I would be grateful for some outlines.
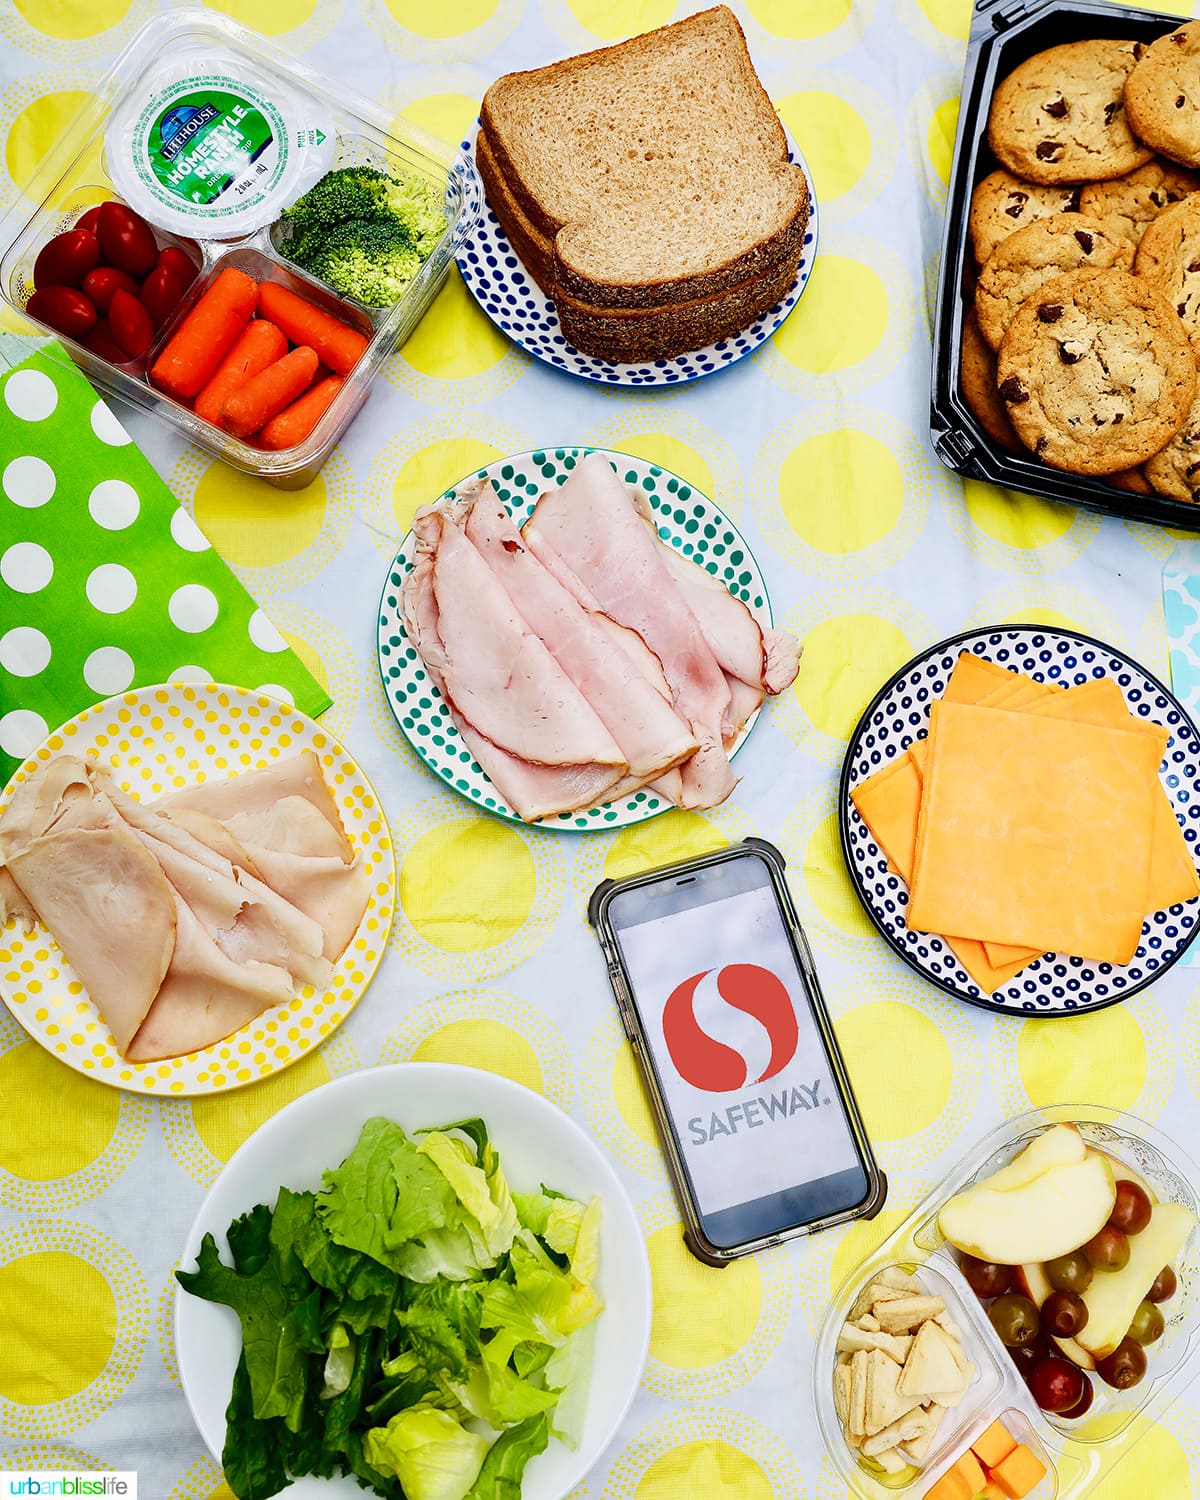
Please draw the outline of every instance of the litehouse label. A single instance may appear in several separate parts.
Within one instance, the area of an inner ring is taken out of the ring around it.
[[[177,99],[159,116],[154,129],[158,142],[152,151],[151,168],[156,179],[171,195],[190,203],[207,206],[224,197],[236,201],[270,174],[279,150],[276,136],[267,118],[250,100],[230,92],[209,90]]]

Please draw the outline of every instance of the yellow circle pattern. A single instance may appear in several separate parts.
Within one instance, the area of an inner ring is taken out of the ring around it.
[[[1022,1085],[1033,1107],[1077,1100],[1100,1100],[1117,1110],[1131,1109],[1142,1093],[1147,1079],[1148,1052],[1143,1032],[1129,1007],[1115,1006],[1094,1014],[1022,1022],[1016,1055]]]
[[[129,11],[132,0],[14,0],[15,9],[31,27],[55,39],[75,41],[93,36],[118,24]]]
[[[762,1468],[752,1457],[733,1445],[718,1439],[695,1439],[672,1449],[655,1459],[642,1476],[634,1490],[635,1500],[673,1500],[682,1495],[704,1496],[706,1500],[774,1500],[773,1488]]]
[[[5,160],[9,176],[18,188],[29,189],[41,181],[41,168],[52,148],[76,116],[89,102],[91,96],[84,90],[68,89],[46,92],[22,109],[10,127],[5,140]]]
[[[878,347],[887,330],[889,312],[887,290],[875,269],[845,255],[821,254],[816,261],[804,295],[793,312],[773,336],[773,343],[783,358],[801,370],[821,374],[842,370],[867,358]]]
[[[865,1122],[868,1136],[875,1141],[891,1141],[915,1135],[929,1128],[939,1118],[949,1099],[955,1062],[949,1043],[934,1021],[913,1006],[886,999],[861,1005],[841,1015],[834,1024]]]
[[[485,817],[462,817],[436,826],[420,837],[407,852],[401,866],[399,882],[400,904],[413,927],[424,939],[447,952],[468,953],[497,946],[509,940],[524,925],[532,909],[536,893],[536,867],[526,842],[516,829]]]
[[[227,1162],[239,1146],[262,1124],[280,1109],[311,1090],[330,1080],[330,1070],[322,1054],[312,1053],[281,1073],[251,1084],[227,1097],[200,1098],[192,1101],[190,1107],[195,1130],[207,1150],[221,1162]]]
[[[410,530],[416,510],[437,500],[443,493],[475,471],[483,468],[502,454],[493,445],[470,438],[455,438],[436,441],[417,450],[398,468],[392,487],[392,510],[398,533],[403,534]]]
[[[813,436],[796,447],[785,461],[780,476],[780,503],[787,521],[802,540],[819,551],[840,554],[861,550],[881,540],[898,522],[904,502],[904,482],[899,463],[889,448],[870,434],[845,428]]]
[[[841,848],[837,813],[830,813],[819,821],[813,829],[804,850],[803,859],[803,878],[807,893],[823,917],[835,927],[855,938],[871,938],[875,930],[865,912],[849,877]]]
[[[509,1025],[483,1017],[449,1022],[422,1040],[413,1051],[412,1061],[448,1063],[473,1066],[508,1078],[536,1092],[543,1092],[542,1070],[536,1053],[528,1041]]]
[[[747,1257],[721,1269],[705,1266],[692,1255],[684,1244],[682,1223],[674,1222],[652,1231],[646,1239],[653,1283],[654,1311],[649,1351],[655,1359],[678,1370],[694,1370],[732,1357],[747,1343],[757,1324],[762,1310],[762,1279],[755,1260]],[[719,1318],[708,1316],[717,1298],[722,1312]]]
[[[808,632],[797,678],[791,690],[806,715],[819,730],[833,739],[847,741],[867,704],[880,686],[914,654],[914,646],[897,624],[873,614],[847,613],[819,622]]]
[[[55,1250],[21,1256],[0,1267],[0,1318],[5,1329],[6,1356],[0,1367],[0,1397],[21,1405],[36,1406],[67,1401],[93,1382],[107,1365],[115,1342],[116,1309],[112,1291],[101,1271],[78,1256]]]
[[[261,568],[294,559],[310,547],[325,525],[328,499],[325,483],[320,474],[301,491],[289,492],[285,504],[277,487],[214,459],[199,480],[194,493],[194,514],[198,525],[224,559],[246,567]]]
[[[776,101],[780,116],[794,139],[802,144],[805,160],[811,171],[818,203],[822,206],[846,194],[862,179],[869,166],[872,150],[871,132],[861,114],[840,95],[822,90],[807,90],[786,95]]]
[[[121,1109],[121,1096],[93,1081],[73,1074],[34,1043],[26,1040],[0,1056],[0,1168],[17,1177],[37,1181],[61,1178],[81,1172],[105,1152],[116,1131]],[[54,1099],[54,1130],[47,1130],[45,1118],[28,1108],[29,1099]]]

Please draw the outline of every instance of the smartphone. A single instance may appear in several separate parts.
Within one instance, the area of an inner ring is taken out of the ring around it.
[[[703,1260],[717,1265],[788,1238],[877,1213],[886,1196],[886,1180],[875,1163],[824,1005],[814,965],[785,881],[783,855],[766,841],[750,838],[723,851],[598,887],[589,902],[589,919],[599,935],[621,1019],[647,1083],[671,1173],[684,1210],[689,1248]]]

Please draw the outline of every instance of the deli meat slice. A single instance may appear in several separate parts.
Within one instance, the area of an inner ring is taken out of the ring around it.
[[[543,765],[496,745],[467,719],[450,694],[444,673],[449,663],[440,634],[440,611],[434,585],[435,559],[445,530],[456,531],[435,508],[427,508],[418,513],[414,526],[416,546],[414,565],[405,581],[402,598],[407,634],[444,699],[455,724],[472,754],[503,796],[521,817],[529,821],[599,803],[624,775],[626,765],[592,761],[571,765]]]
[[[36,838],[8,856],[8,870],[44,924],[52,931],[63,953],[108,1025],[118,1049],[124,1053],[159,992],[176,946],[177,909],[172,889],[158,864],[132,831],[118,821],[113,827],[68,829]]]
[[[449,514],[484,559],[531,630],[547,644],[557,663],[583,694],[628,761],[630,775],[641,782],[664,773],[689,757],[698,747],[694,734],[634,655],[640,650],[651,662],[665,688],[661,667],[638,636],[587,610],[530,552],[490,483],[486,483]]]
[[[185,902],[175,893],[174,898],[177,937],[171,963],[150,1008],[131,1042],[121,1048],[128,1061],[147,1062],[182,1055],[207,1047],[238,1030],[271,1005],[291,1000],[293,992],[292,978],[284,968],[257,961],[238,962],[223,952]]]
[[[735,783],[722,740],[731,698],[725,675],[691,609],[664,563],[661,546],[636,507],[630,493],[601,453],[588,454],[562,486],[542,496],[521,533],[536,556],[570,588],[572,578],[582,587],[577,596],[588,607],[594,606],[639,634],[660,661],[678,712],[687,720],[700,746],[682,768],[684,806],[714,806],[730,794]]]
[[[267,812],[285,797],[298,796],[309,801],[337,833],[342,841],[343,856],[348,862],[352,855],[335,803],[321,772],[316,756],[310,749],[295,756],[278,760],[264,769],[247,772],[220,780],[212,780],[168,794],[154,804],[158,810],[168,812],[181,808],[199,811],[223,822],[241,813]]]

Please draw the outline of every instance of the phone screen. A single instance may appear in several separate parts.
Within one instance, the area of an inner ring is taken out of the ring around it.
[[[609,904],[609,916],[643,1034],[704,1232],[714,1245],[727,1249],[862,1205],[870,1185],[769,872],[763,859],[749,855],[616,893]]]

